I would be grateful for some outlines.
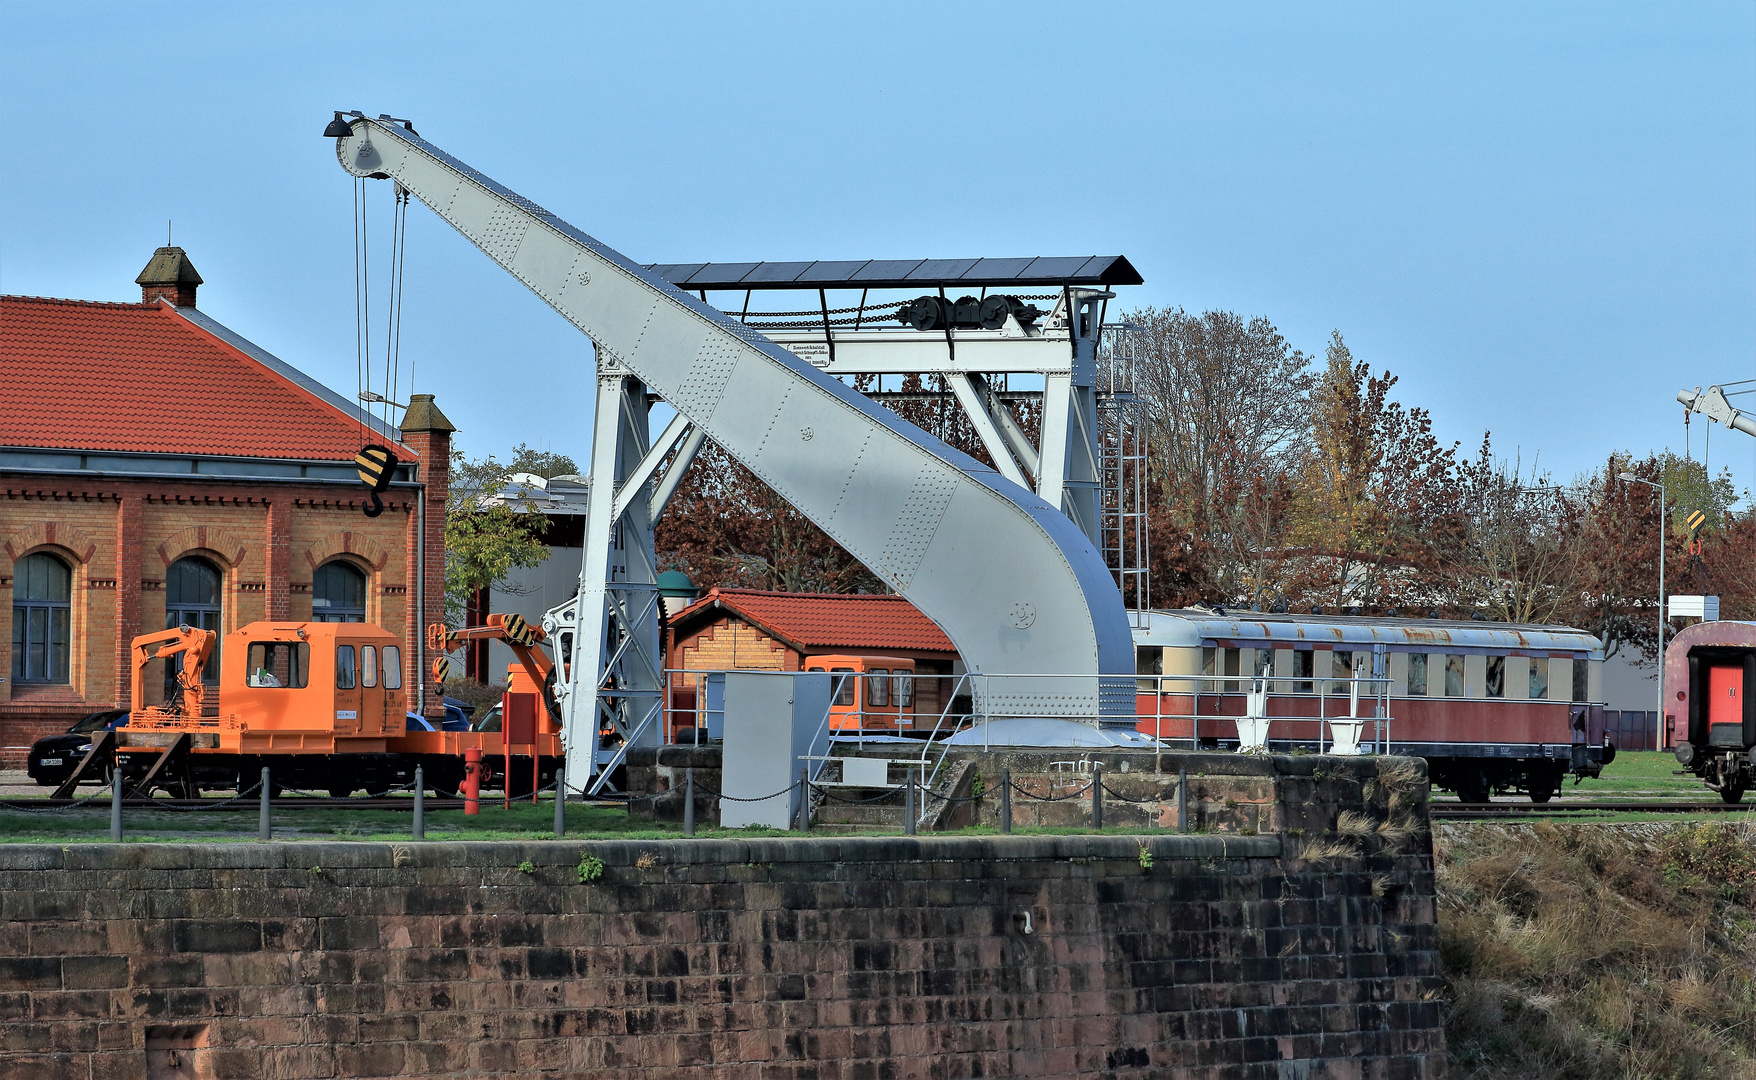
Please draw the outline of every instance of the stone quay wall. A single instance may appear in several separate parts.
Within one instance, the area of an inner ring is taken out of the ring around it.
[[[0,846],[0,1076],[21,1078],[590,1076],[772,1078],[978,1077],[1433,1078],[1445,1073],[1430,838],[1365,841],[1324,853],[1277,835],[845,837],[385,845],[381,843]]]

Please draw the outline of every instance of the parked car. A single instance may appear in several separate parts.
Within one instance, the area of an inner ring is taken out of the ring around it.
[[[40,786],[58,786],[68,778],[91,748],[94,733],[127,724],[128,709],[112,709],[91,714],[76,722],[67,732],[43,737],[33,744],[27,760],[27,774]],[[106,783],[102,776],[92,776],[90,783]]]

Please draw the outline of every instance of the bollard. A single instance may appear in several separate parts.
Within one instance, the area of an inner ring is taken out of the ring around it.
[[[913,768],[907,768],[906,776],[904,814],[905,822],[905,835],[912,836],[916,835],[917,829],[916,797],[915,784],[915,772]]]
[[[465,750],[465,772],[463,781],[464,813],[468,815],[478,815],[480,811],[480,792],[482,761],[482,753],[480,747],[470,747]]]
[[[693,775],[693,767],[688,767],[685,773],[685,804],[683,812],[683,835],[692,838],[695,834],[695,789]]]
[[[259,840],[266,841],[271,839],[272,834],[271,811],[271,788],[269,767],[263,766],[260,773],[259,792]]]
[[[800,782],[800,805],[798,816],[797,827],[799,831],[808,831],[810,822],[810,798],[809,771],[808,767],[801,767]]]
[[[1012,807],[1011,800],[1012,788],[1009,768],[1003,768],[1001,776],[1000,810],[1000,829],[1003,834],[1010,834],[1012,830]]]
[[[1178,824],[1179,832],[1185,833],[1190,832],[1188,818],[1187,768],[1186,764],[1179,764],[1178,793]]]
[[[112,787],[110,833],[111,842],[121,842],[123,838],[122,809],[122,790],[124,782],[119,761],[112,766]]]
[[[424,773],[423,766],[416,764],[414,780],[414,796],[412,838],[417,841],[424,840],[425,823],[424,818]]]
[[[1094,762],[1092,772],[1092,800],[1091,811],[1092,827],[1096,830],[1101,830],[1103,826],[1103,808],[1102,795],[1103,791],[1102,776],[1102,762]]]
[[[564,765],[556,768],[555,779],[555,800],[553,830],[554,837],[560,838],[565,835],[565,806],[566,790]]]

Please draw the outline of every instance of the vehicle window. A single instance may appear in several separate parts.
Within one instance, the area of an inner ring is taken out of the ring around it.
[[[1308,694],[1314,692],[1314,685],[1311,681],[1315,667],[1314,652],[1309,650],[1295,650],[1293,654],[1293,675],[1300,680],[1295,685],[1295,693]]]
[[[914,678],[912,674],[900,671],[895,675],[893,684],[895,703],[899,709],[908,709],[913,706]]]
[[[1407,693],[1411,696],[1428,696],[1428,654],[1408,654]]]
[[[1223,654],[1224,674],[1234,676],[1240,674],[1241,663],[1240,650],[1236,648],[1225,648]],[[1239,682],[1235,680],[1227,680],[1224,685],[1225,692],[1234,693],[1239,690]]]
[[[1504,697],[1505,669],[1505,656],[1488,656],[1486,663],[1486,696],[1493,698],[1499,698]]]
[[[855,704],[856,694],[857,676],[853,674],[851,668],[833,668],[832,673],[844,677],[840,679],[836,700],[837,705],[851,705]]]
[[[1573,689],[1572,700],[1576,702],[1587,702],[1589,695],[1589,684],[1588,677],[1589,671],[1588,660],[1576,657],[1572,662],[1572,679]]]
[[[1547,699],[1548,693],[1548,683],[1549,661],[1548,657],[1531,657],[1529,661],[1529,672],[1528,695],[1530,699],[1535,700]]]
[[[1464,695],[1464,679],[1465,659],[1463,655],[1450,654],[1446,656],[1445,679],[1445,697],[1460,697]]]
[[[403,673],[400,657],[400,646],[387,645],[382,648],[382,684],[387,689],[400,689],[403,684]]]
[[[1337,650],[1332,652],[1332,678],[1340,680],[1351,679],[1353,675],[1353,652]],[[1339,694],[1349,694],[1349,683],[1344,681],[1332,682],[1332,693]]]
[[[103,729],[117,715],[112,712],[106,712],[91,715],[82,719],[69,729],[69,733],[91,733]]]
[[[304,688],[308,681],[309,644],[304,642],[253,642],[248,647],[246,685],[255,688]]]
[[[879,708],[889,707],[889,669],[881,669],[875,668],[870,670],[867,676],[867,701],[868,707]]]
[[[1217,674],[1216,663],[1217,649],[1213,647],[1202,647],[1201,652],[1201,675],[1206,676],[1213,676]],[[1218,684],[1210,680],[1202,684],[1201,689],[1210,692],[1217,692]]]
[[[361,670],[360,671],[361,683],[362,687],[376,687],[378,680],[378,662],[376,646],[365,645],[360,647]]]
[[[336,668],[336,688],[349,689],[354,688],[356,684],[356,672],[355,651],[353,645],[338,645],[337,649]]]

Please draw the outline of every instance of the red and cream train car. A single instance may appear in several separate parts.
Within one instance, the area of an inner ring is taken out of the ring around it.
[[[1434,785],[1455,791],[1464,802],[1486,801],[1492,791],[1523,792],[1539,803],[1555,795],[1567,773],[1595,777],[1615,753],[1605,738],[1601,688],[1602,648],[1595,636],[1572,628],[1429,619],[1279,614],[1196,609],[1136,613],[1137,727],[1145,733],[1202,747],[1237,745],[1237,718],[1248,714],[1250,690],[1265,691],[1271,750],[1321,749],[1332,736],[1325,721],[1363,716],[1362,747],[1427,759]]]

